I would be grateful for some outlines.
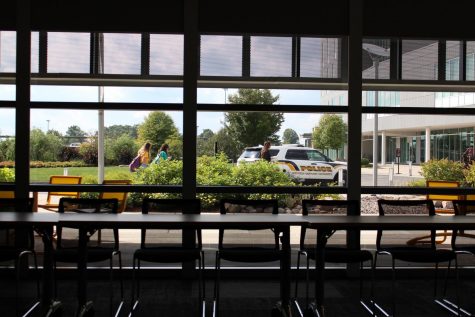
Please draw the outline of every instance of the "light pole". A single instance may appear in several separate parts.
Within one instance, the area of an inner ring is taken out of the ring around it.
[[[390,56],[390,50],[383,47],[368,43],[363,43],[363,48],[369,55],[372,61],[375,72],[375,79],[379,79],[379,62]],[[378,162],[378,114],[374,113],[373,139],[373,186],[377,186],[377,180],[378,172],[377,168]],[[375,90],[375,97],[374,99],[375,103],[375,107],[378,107],[379,101],[379,92]],[[383,152],[382,155],[386,155]]]
[[[227,92],[228,88],[224,88],[224,95],[225,99],[224,97],[225,101],[224,99],[224,104],[227,104]]]
[[[50,131],[49,130],[49,126],[50,120],[49,119],[45,120],[47,121],[47,128],[46,132]]]

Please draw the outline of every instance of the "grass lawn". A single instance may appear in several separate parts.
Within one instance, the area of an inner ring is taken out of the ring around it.
[[[65,169],[61,168],[30,168],[30,182],[49,182],[49,177],[53,175],[63,175]],[[124,167],[113,166],[107,167],[106,165],[105,170],[105,178],[116,179],[121,178],[131,179],[133,174],[129,172],[128,166]],[[73,176],[92,177],[97,181],[98,167],[68,167],[68,175]]]

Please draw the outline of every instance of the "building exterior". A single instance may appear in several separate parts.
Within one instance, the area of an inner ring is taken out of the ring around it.
[[[459,161],[466,148],[474,145],[475,120],[470,116],[455,116],[445,115],[441,121],[440,116],[428,115],[379,114],[378,121],[378,162],[383,164],[397,161],[396,153],[400,152],[400,162],[405,163],[409,161],[418,164],[433,159],[440,159],[447,158],[451,160]],[[465,92],[421,91],[378,91],[362,91],[362,107],[426,107],[430,108],[475,107],[475,93]],[[436,80],[438,75],[438,64],[439,54],[437,41],[417,40],[402,40],[402,52],[401,75],[403,79],[418,81],[431,80]],[[461,46],[459,41],[446,41],[446,61],[445,80],[450,81],[460,80],[460,62]],[[389,79],[390,58],[379,61],[377,70],[368,53],[363,52],[363,79]],[[373,160],[372,150],[373,146],[374,114],[367,113],[362,115],[362,157]],[[322,105],[345,105],[347,98],[347,93],[343,91],[322,91],[321,100]],[[475,50],[475,42],[468,42],[466,48],[466,68],[465,75],[467,80],[473,80],[475,76],[474,62]],[[388,49],[389,41],[376,40],[370,41],[364,41]]]

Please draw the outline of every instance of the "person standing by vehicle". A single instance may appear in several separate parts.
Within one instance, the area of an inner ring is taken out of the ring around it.
[[[140,148],[138,152],[138,156],[140,157],[140,166],[145,167],[147,167],[149,163],[150,159],[150,150],[151,144],[148,142],[147,142]]]
[[[160,160],[169,160],[170,158],[168,155],[168,153],[169,145],[165,143],[164,142],[160,148],[159,152],[153,161],[153,163],[154,163],[158,164]]]
[[[271,156],[269,150],[271,146],[271,142],[270,141],[266,141],[265,140],[264,145],[260,153],[260,158],[269,162],[271,161]]]

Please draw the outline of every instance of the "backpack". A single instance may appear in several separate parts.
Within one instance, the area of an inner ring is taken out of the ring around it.
[[[131,172],[135,172],[137,168],[139,168],[141,164],[140,163],[140,155],[137,155],[132,161],[129,165],[129,171]]]

